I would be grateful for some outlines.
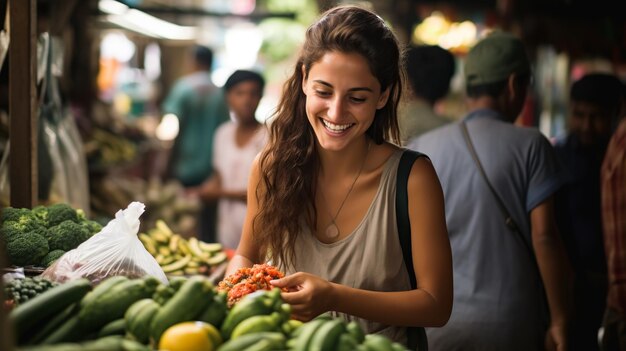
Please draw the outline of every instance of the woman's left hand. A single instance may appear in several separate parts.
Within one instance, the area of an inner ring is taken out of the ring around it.
[[[289,292],[283,292],[282,295],[283,300],[292,306],[292,318],[304,321],[308,321],[321,314],[331,310],[330,305],[332,300],[331,297],[334,291],[333,284],[317,276],[307,273],[299,272],[270,282],[273,286],[281,288],[287,288]]]

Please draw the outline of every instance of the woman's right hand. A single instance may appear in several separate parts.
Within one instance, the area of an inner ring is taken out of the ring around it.
[[[281,288],[287,288],[289,292],[283,292],[282,295],[283,300],[292,306],[292,318],[303,321],[308,321],[323,313],[332,310],[331,306],[332,296],[335,291],[334,284],[317,276],[307,273],[299,272],[280,279],[269,281],[273,286]]]
[[[548,330],[546,335],[545,346],[546,351],[563,351],[567,350],[567,336],[566,328],[564,323],[555,323],[557,322],[551,324]]]

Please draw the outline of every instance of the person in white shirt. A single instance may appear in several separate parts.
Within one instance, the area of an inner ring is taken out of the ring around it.
[[[262,76],[256,72],[245,70],[237,70],[228,79],[223,87],[226,99],[231,115],[231,121],[222,124],[216,131],[213,149],[213,160],[214,172],[212,176],[199,187],[198,193],[203,200],[209,202],[218,201],[217,240],[227,249],[236,249],[240,238],[246,211],[246,190],[248,178],[253,161],[266,143],[268,135],[266,127],[255,119],[255,113],[263,94],[265,82]]]

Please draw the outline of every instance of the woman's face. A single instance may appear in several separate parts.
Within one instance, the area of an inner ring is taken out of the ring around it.
[[[381,92],[381,87],[376,77],[372,75],[368,63],[363,56],[353,53],[344,53],[332,51],[327,53],[318,61],[311,66],[308,77],[303,81],[303,91],[306,96],[306,111],[308,119],[315,133],[321,147],[328,150],[341,150],[355,140],[363,136],[373,122],[376,110],[382,108],[386,103],[389,95],[388,90]]]
[[[244,123],[252,121],[255,119],[255,112],[258,106],[262,96],[261,88],[258,82],[249,80],[241,82],[232,87],[226,94],[227,103],[230,109],[234,114],[238,122]]]

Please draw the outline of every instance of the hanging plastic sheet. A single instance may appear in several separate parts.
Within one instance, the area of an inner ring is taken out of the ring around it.
[[[51,38],[46,32],[40,36],[38,43],[38,81],[41,80],[39,111],[38,138],[38,153],[39,199],[44,202],[64,202],[69,204],[73,207],[83,209],[89,216],[89,192],[88,175],[85,154],[82,140],[77,129],[74,118],[63,105],[60,93],[58,78],[62,75],[63,59],[63,51],[62,42],[57,38]],[[7,178],[8,170],[8,161],[0,162],[0,194],[5,194],[10,186]]]
[[[52,37],[49,42],[49,48],[45,81],[47,83],[43,103],[40,107],[40,121],[43,126],[43,132],[42,139],[47,145],[51,161],[53,177],[51,188],[51,202],[67,202],[75,208],[83,209],[88,216],[89,212],[89,193],[88,176],[85,155],[82,140],[77,129],[75,121],[68,109],[63,106],[60,94],[58,77],[62,74],[63,60],[62,54],[63,50],[62,43],[58,38]]]

